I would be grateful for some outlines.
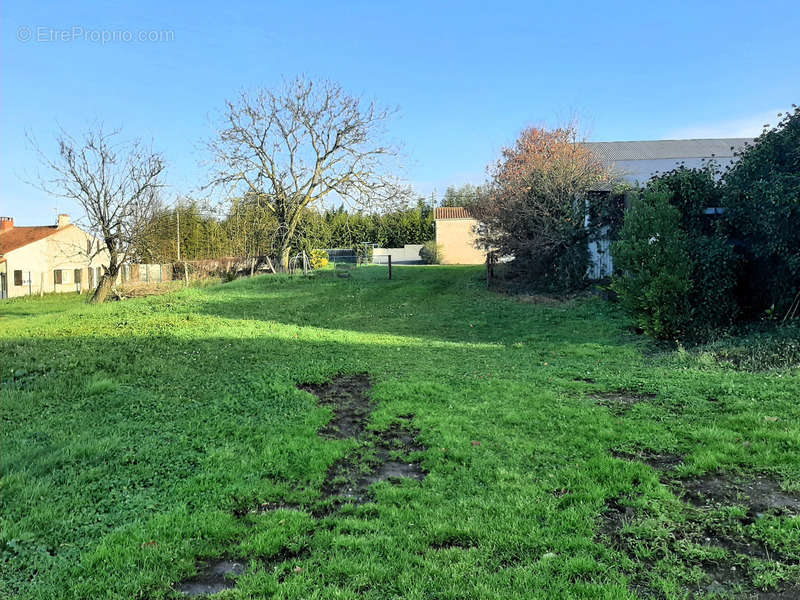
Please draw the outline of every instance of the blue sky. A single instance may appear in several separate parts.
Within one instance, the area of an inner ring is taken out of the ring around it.
[[[400,109],[390,127],[391,136],[402,143],[407,157],[404,175],[421,194],[442,193],[447,185],[483,181],[486,164],[527,125],[557,124],[577,114],[590,140],[615,140],[756,135],[764,123],[775,123],[775,113],[800,101],[800,62],[796,57],[800,28],[800,4],[793,2],[439,2],[183,2],[155,2],[3,2],[0,6],[0,214],[14,216],[18,225],[53,221],[55,210],[78,212],[62,200],[51,197],[26,182],[36,179],[37,160],[24,135],[28,130],[51,155],[58,126],[78,134],[96,121],[124,129],[126,136],[145,138],[168,159],[169,196],[191,193],[206,181],[203,142],[211,136],[224,100],[241,90],[275,86],[283,76],[305,75],[336,80],[349,91]],[[166,41],[101,41],[102,32],[123,36],[165,32]]]

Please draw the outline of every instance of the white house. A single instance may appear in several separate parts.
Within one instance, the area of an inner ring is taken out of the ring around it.
[[[624,181],[636,186],[643,186],[655,175],[670,171],[682,165],[688,168],[700,167],[711,159],[723,169],[731,165],[736,159],[735,153],[743,150],[746,144],[753,141],[752,138],[722,138],[715,139],[660,140],[640,141],[586,142],[586,146]],[[588,275],[592,279],[601,279],[613,273],[613,263],[610,251],[611,240],[602,239],[589,244],[591,262]]]
[[[70,222],[68,215],[60,214],[55,225],[37,226],[15,226],[13,217],[0,217],[0,299],[50,292],[84,292],[93,289],[109,263],[106,251],[99,251],[99,241]]]

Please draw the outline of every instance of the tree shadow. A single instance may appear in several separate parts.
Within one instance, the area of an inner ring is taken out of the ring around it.
[[[386,269],[375,266],[355,269],[352,279],[316,276],[311,278],[262,276],[210,289],[205,299],[197,309],[201,313],[231,319],[250,319],[336,331],[391,335],[447,342],[478,344],[507,344],[517,342],[524,337],[575,344],[601,344],[615,346],[628,344],[632,341],[615,311],[598,298],[536,304],[486,290],[483,266],[406,266],[393,268],[393,280],[388,279]]]

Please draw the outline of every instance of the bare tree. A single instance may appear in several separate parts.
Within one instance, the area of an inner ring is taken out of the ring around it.
[[[163,158],[146,147],[140,140],[122,141],[118,130],[106,132],[100,124],[90,128],[79,141],[62,131],[57,138],[59,153],[57,159],[50,159],[36,147],[44,164],[54,175],[41,186],[50,193],[77,202],[83,209],[89,229],[100,241],[90,253],[89,259],[102,254],[109,261],[90,301],[100,304],[105,300],[116,281],[122,264],[126,262],[134,249],[138,238],[159,206],[159,190],[162,186],[161,177],[165,167]]]
[[[330,193],[347,203],[361,207],[379,206],[406,198],[408,191],[386,173],[389,159],[397,155],[394,148],[379,143],[384,134],[383,126],[393,113],[345,93],[339,85],[326,81],[317,83],[300,77],[276,90],[262,90],[252,94],[242,93],[237,99],[226,103],[225,124],[209,145],[216,165],[211,184],[232,185],[241,194],[249,193],[263,199],[265,205],[275,218],[274,247],[283,269],[287,267],[303,209],[319,205]]]

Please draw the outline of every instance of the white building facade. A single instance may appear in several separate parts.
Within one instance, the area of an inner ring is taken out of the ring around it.
[[[8,298],[54,292],[85,292],[93,290],[109,263],[107,251],[101,250],[97,239],[70,222],[68,215],[58,215],[57,225],[47,226],[16,227],[12,217],[0,217],[0,298]]]

